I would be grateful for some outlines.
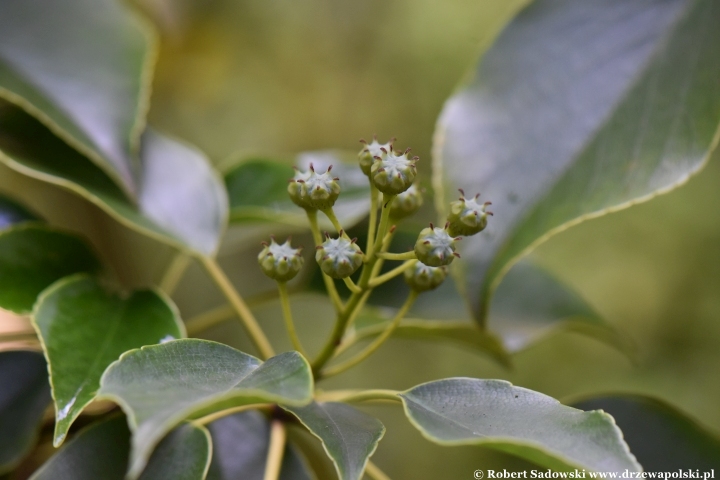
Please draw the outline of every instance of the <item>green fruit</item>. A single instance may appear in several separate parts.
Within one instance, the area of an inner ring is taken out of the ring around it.
[[[392,138],[388,143],[382,144],[378,142],[376,136],[373,137],[373,142],[369,144],[363,139],[359,140],[366,145],[359,153],[359,161],[360,167],[364,174],[368,176],[370,175],[372,165],[376,159],[374,158],[383,156],[383,151],[389,151],[394,140]]]
[[[423,200],[421,192],[414,184],[409,189],[396,196],[390,206],[390,218],[396,220],[404,218],[413,214],[419,210],[423,203]]]
[[[477,203],[480,193],[471,199],[464,198],[464,192],[460,190],[462,195],[459,200],[451,203],[448,218],[449,227],[448,231],[451,236],[469,236],[477,234],[486,228],[488,215],[493,215],[492,212],[487,212],[486,209],[492,203],[488,202],[481,204]]]
[[[342,235],[337,239],[333,239],[328,236],[326,241],[317,247],[316,256],[316,260],[323,272],[331,277],[340,279],[348,277],[354,273],[363,263],[363,254],[361,250],[355,243],[356,239],[350,240],[346,237]]]
[[[291,247],[289,238],[285,243],[281,245],[276,243],[273,236],[270,244],[263,242],[264,247],[258,256],[258,261],[263,272],[269,277],[280,282],[285,282],[290,280],[296,276],[301,269],[304,261],[301,255],[301,248],[295,250]]]
[[[415,162],[419,159],[416,157],[408,158],[409,149],[400,154],[396,154],[391,146],[389,151],[383,151],[382,155],[375,157],[376,161],[372,164],[370,176],[371,180],[378,190],[386,194],[395,195],[399,194],[409,189],[413,182],[417,173]]]
[[[447,275],[447,269],[445,266],[437,267],[431,267],[419,261],[415,261],[414,265],[404,272],[404,280],[415,292],[422,292],[435,289],[444,281]]]
[[[291,199],[295,204],[307,210],[327,209],[332,207],[340,194],[339,178],[331,176],[332,164],[325,173],[318,174],[311,163],[309,172],[297,171],[295,177],[291,179],[288,188],[288,192]]]
[[[455,251],[455,243],[461,239],[450,236],[447,230],[448,226],[446,223],[445,228],[434,227],[431,223],[429,228],[426,228],[421,231],[415,244],[414,250],[417,257],[421,262],[429,266],[438,267],[450,264],[458,254]]]

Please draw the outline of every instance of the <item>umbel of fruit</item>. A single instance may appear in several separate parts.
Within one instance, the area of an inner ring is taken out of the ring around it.
[[[424,228],[420,233],[415,244],[414,249],[417,259],[428,266],[437,267],[448,265],[453,261],[456,256],[459,257],[459,254],[455,252],[456,248],[455,244],[461,238],[455,238],[448,233],[448,224],[443,228],[436,227],[431,223],[429,228]]]
[[[379,156],[376,156],[371,168],[370,179],[378,190],[384,193],[392,195],[397,195],[409,189],[413,182],[417,173],[416,164],[417,156],[410,158],[408,154],[410,150],[409,148],[402,153],[396,154],[391,144],[389,152],[384,147],[380,149],[383,153]]]
[[[270,244],[263,242],[264,247],[258,256],[258,261],[263,272],[269,277],[280,282],[285,282],[294,278],[301,269],[303,265],[304,261],[301,255],[301,248],[296,249],[292,248],[289,237],[282,245],[276,243],[273,236]]]
[[[490,212],[486,211],[487,206],[491,205],[491,202],[486,202],[482,204],[478,203],[479,194],[470,199],[466,199],[463,190],[460,189],[461,196],[458,201],[450,203],[450,212],[447,219],[449,223],[448,232],[451,236],[472,236],[484,230],[487,225],[487,215],[494,215]]]
[[[394,220],[399,220],[413,214],[419,210],[423,203],[423,199],[420,189],[413,185],[405,191],[396,196],[390,206],[390,218]]]
[[[370,176],[372,165],[376,159],[375,157],[381,157],[384,151],[389,151],[394,140],[393,138],[388,142],[384,144],[379,143],[376,136],[373,136],[373,141],[369,144],[363,139],[360,140],[361,143],[365,144],[364,148],[359,152],[359,164],[361,169],[366,176]]]
[[[437,267],[431,267],[419,261],[414,261],[414,265],[404,272],[404,280],[415,292],[422,292],[435,289],[444,281],[447,275],[447,269],[445,266]]]
[[[326,241],[317,247],[316,254],[316,260],[323,272],[331,277],[340,279],[348,277],[354,273],[363,263],[363,254],[360,248],[356,244],[356,239],[349,240],[341,230],[339,238],[335,239],[331,238],[326,233]]]
[[[339,178],[331,176],[332,164],[325,173],[318,174],[311,163],[308,172],[297,170],[295,175],[290,181],[288,187],[288,192],[291,199],[295,204],[307,210],[324,210],[332,207],[340,194]]]

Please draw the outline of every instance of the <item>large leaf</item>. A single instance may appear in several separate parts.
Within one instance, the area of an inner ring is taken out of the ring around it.
[[[153,291],[137,291],[128,296],[120,296],[107,291],[93,279],[85,276],[73,276],[56,283],[42,294],[33,313],[33,323],[41,338],[44,351],[48,362],[56,415],[54,444],[58,447],[62,443],[71,425],[84,408],[93,400],[100,385],[100,378],[107,367],[123,353],[129,350],[184,337],[184,326],[174,305],[161,294]]]
[[[89,246],[77,237],[48,226],[35,224],[24,224],[0,232],[0,307],[22,314],[30,312],[40,292],[58,279],[79,272],[96,272],[99,268],[99,264]]]
[[[95,423],[84,430],[44,464],[30,479],[36,480],[124,480],[127,468],[130,442],[130,434],[125,419],[118,415],[110,419]],[[211,456],[211,443],[209,434],[205,428],[185,423],[172,432],[161,442],[142,475],[140,480],[204,480]]]
[[[0,5],[0,29],[3,33],[3,41],[0,45],[0,96],[19,105],[62,137],[65,141],[84,153],[132,195],[136,189],[132,159],[140,130],[143,126],[149,93],[150,70],[154,56],[152,40],[137,18],[120,3],[113,0],[4,0]]]
[[[29,221],[38,221],[40,218],[23,206],[9,198],[2,195],[0,195],[0,230],[14,224]]]
[[[288,180],[295,174],[288,164],[264,159],[249,159],[230,169],[225,175],[225,182],[230,199],[231,211],[231,223],[236,224],[246,224],[250,222],[261,222],[274,221],[293,226],[308,227],[305,212],[290,200],[287,191]],[[308,169],[311,162],[317,171],[323,172],[332,164],[332,172],[339,178],[342,192],[334,207],[335,213],[345,229],[352,227],[366,216],[370,207],[369,186],[367,178],[360,170],[356,153],[329,150],[306,152],[299,154],[296,160],[297,167],[304,170]],[[323,228],[332,228],[321,213],[319,219]]]
[[[44,412],[51,400],[49,386],[47,380],[47,369],[45,361],[39,353],[27,351],[8,351],[0,353],[0,423],[0,473],[12,469],[34,445]]]
[[[320,439],[327,454],[333,460],[340,480],[359,480],[362,476],[369,457],[373,454],[386,429],[380,421],[346,404],[333,402],[319,403],[314,402],[304,407],[287,407],[308,429],[312,433]]]
[[[256,403],[273,402],[301,405],[310,401],[313,390],[313,380],[308,362],[295,351],[275,356],[264,362],[225,345],[205,340],[185,339],[147,347],[125,353],[107,369],[101,380],[100,397],[112,400],[119,404],[127,414],[133,437],[129,475],[135,479],[142,470],[153,448],[166,433],[184,419],[209,413],[220,409]]]
[[[200,152],[150,130],[143,136],[142,179],[138,188],[139,208],[124,197],[119,188],[93,163],[63,142],[36,120],[19,109],[0,102],[0,160],[15,171],[46,182],[52,183],[78,194],[101,208],[124,225],[183,250],[193,250],[205,255],[214,254],[226,222],[227,202],[221,182]]]
[[[563,405],[551,397],[498,380],[482,380],[466,378],[453,378],[422,384],[400,394],[408,418],[428,440],[445,445],[484,445],[520,456],[541,465],[560,470],[567,470],[577,468],[598,471],[640,471],[641,467],[630,452],[612,418],[601,411],[585,412]]]
[[[483,192],[483,199],[493,201],[495,214],[485,232],[463,243],[465,289],[476,317],[482,322],[488,310],[489,294],[513,260],[549,236],[577,222],[646,200],[681,184],[703,166],[717,141],[720,105],[720,3],[712,0],[662,0],[577,2],[573,0],[539,0],[530,4],[507,26],[479,64],[471,83],[448,101],[439,120],[435,148],[435,183],[439,207],[456,198],[455,189],[462,186],[468,193]]]
[[[637,459],[646,471],[660,471],[665,472],[688,469],[697,469],[704,471],[720,468],[720,439],[675,408],[659,400],[645,396],[624,394],[590,398],[574,403],[574,407],[586,410],[601,409],[612,415],[623,432],[625,439]]]
[[[255,411],[249,411],[234,414],[215,421],[208,425],[213,441],[213,455],[207,480],[233,480],[241,478],[245,480],[263,480],[268,452],[270,425],[269,421],[261,414]],[[304,461],[289,442],[284,451],[280,476],[279,480],[309,480],[314,477],[309,474]]]

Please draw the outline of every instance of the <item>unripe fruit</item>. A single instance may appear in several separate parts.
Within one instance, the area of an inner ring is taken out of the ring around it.
[[[372,164],[370,176],[371,180],[378,190],[384,193],[392,195],[397,195],[409,189],[413,182],[417,173],[415,162],[419,159],[416,157],[408,158],[409,147],[404,153],[396,154],[391,146],[389,152],[381,148],[383,154],[375,158],[376,161]]]
[[[448,234],[447,225],[443,228],[435,227],[431,223],[429,228],[426,228],[421,231],[415,244],[414,250],[418,260],[429,266],[436,267],[448,265],[453,261],[456,256],[459,257],[459,254],[455,252],[455,243],[461,238],[454,238]]]
[[[421,191],[414,184],[407,190],[397,195],[390,205],[390,218],[394,220],[398,220],[414,214],[422,206],[423,202]]]
[[[318,174],[311,163],[309,172],[297,171],[295,177],[291,179],[288,188],[288,192],[291,199],[295,204],[307,210],[327,209],[332,207],[340,194],[339,178],[331,176],[332,164],[325,173]]]
[[[264,247],[258,256],[258,261],[263,272],[269,277],[280,282],[285,282],[290,280],[296,276],[301,269],[304,261],[301,255],[302,248],[294,249],[290,246],[290,238],[282,245],[276,243],[273,236],[270,244],[263,242]]]
[[[449,227],[448,231],[451,236],[469,236],[474,235],[484,230],[487,225],[487,216],[494,214],[485,210],[492,202],[486,202],[480,205],[477,201],[480,194],[471,199],[464,198],[464,191],[460,189],[462,195],[459,200],[451,203],[448,218]]]
[[[355,243],[356,239],[350,240],[340,232],[340,237],[336,239],[331,239],[326,233],[327,238],[325,242],[317,247],[316,256],[316,260],[323,272],[333,278],[342,279],[350,276],[363,264],[363,254],[361,250]]]
[[[372,143],[368,144],[363,138],[359,141],[366,145],[359,153],[359,164],[361,169],[366,176],[370,176],[372,165],[376,159],[375,157],[381,157],[383,153],[383,149],[389,151],[394,139],[391,139],[388,143],[382,144],[377,141],[377,137],[374,135]]]
[[[404,278],[406,283],[416,292],[422,292],[435,289],[444,281],[447,275],[447,269],[445,266],[437,267],[431,267],[419,261],[415,261],[414,265],[404,272]]]

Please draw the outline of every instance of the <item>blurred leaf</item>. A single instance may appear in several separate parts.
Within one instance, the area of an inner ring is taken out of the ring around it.
[[[21,314],[31,311],[38,295],[47,287],[58,279],[79,272],[95,272],[99,270],[99,264],[89,246],[80,238],[45,225],[27,224],[9,228],[0,233],[0,307]]]
[[[662,471],[667,472],[676,470],[695,469],[706,471],[720,467],[720,439],[675,408],[657,399],[640,395],[618,394],[585,399],[574,403],[573,406],[585,410],[594,410],[601,409],[612,415],[616,423],[622,430],[624,438],[645,471]]]
[[[270,423],[263,415],[255,411],[249,411],[226,416],[207,425],[213,440],[213,455],[207,480],[233,480],[241,478],[245,480],[263,480],[268,452]],[[304,461],[289,442],[283,456],[283,462],[279,480],[309,480],[315,477],[308,472]]]
[[[227,210],[226,200],[220,181],[201,153],[151,131],[144,136],[143,181],[139,187],[140,208],[145,214],[127,200],[115,184],[94,164],[64,143],[36,120],[18,109],[0,101],[0,161],[19,173],[68,189],[98,206],[125,226],[182,250],[195,250],[205,255],[213,254],[225,225]]]
[[[196,417],[229,407],[269,402],[278,402],[301,405],[311,400],[314,382],[307,361],[296,352],[280,354],[264,362],[225,345],[205,340],[184,339],[130,351],[108,367],[102,378],[98,396],[118,403],[126,413],[133,433],[130,476],[137,479],[154,447],[165,434],[181,421],[192,416]]]
[[[136,17],[120,3],[113,0],[4,0],[0,5],[0,29],[3,33],[3,41],[0,47],[0,96],[18,105],[91,159],[132,196],[136,191],[133,157],[147,107],[154,52],[153,38]]]
[[[717,140],[720,105],[720,3],[710,0],[661,0],[580,2],[569,0],[539,0],[526,7],[506,28],[481,61],[472,82],[446,103],[436,134],[435,184],[439,207],[456,196],[454,188],[463,187],[469,193],[481,191],[484,198],[495,203],[494,216],[485,232],[463,243],[465,289],[477,320],[484,322],[492,289],[516,258],[550,236],[570,225],[650,198],[684,183],[690,175],[701,169]]]
[[[144,135],[141,154],[143,165],[139,201],[142,212],[163,228],[173,233],[193,249],[207,256],[212,256],[218,247],[227,222],[228,210],[228,200],[220,179],[211,166],[204,154],[197,150],[160,134],[148,129]]]
[[[37,480],[123,480],[127,469],[130,443],[130,434],[124,416],[119,415],[97,422],[84,429],[56,454],[47,461],[30,479]],[[203,480],[210,460],[211,446],[209,434],[204,427],[188,424],[184,424],[173,431],[162,441],[148,463],[147,467],[139,480],[169,479],[186,480]]]
[[[359,480],[362,476],[369,458],[375,451],[385,432],[385,428],[379,420],[356,409],[346,404],[333,402],[319,403],[314,402],[304,407],[287,407],[311,432],[320,439],[329,457],[333,460],[340,480]]]
[[[559,470],[568,470],[576,468],[598,471],[641,471],[640,467],[622,439],[622,433],[615,425],[611,416],[599,411],[584,412],[560,404],[557,400],[537,392],[514,386],[502,380],[482,380],[467,378],[452,378],[422,384],[400,394],[407,416],[428,440],[445,445],[485,445],[505,452],[514,454],[543,466]]]
[[[14,224],[29,221],[38,221],[40,218],[23,206],[9,198],[2,195],[0,195],[0,230]]]
[[[255,222],[273,221],[293,226],[307,227],[307,219],[304,211],[290,200],[287,191],[288,180],[293,178],[294,172],[290,167],[280,162],[262,159],[249,159],[230,169],[225,176],[225,182],[230,199],[231,209],[231,223],[240,225]],[[335,176],[340,177],[341,195],[333,208],[344,229],[352,227],[365,217],[369,210],[369,182],[358,166],[356,153],[329,150],[323,151],[304,152],[298,155],[296,163],[297,167],[307,171],[311,162],[317,171],[323,172],[332,164]],[[333,228],[321,213],[319,217],[322,228]]]
[[[175,306],[164,295],[151,291],[135,291],[129,296],[119,296],[106,290],[93,279],[85,276],[74,276],[57,282],[40,296],[33,314],[33,323],[39,334],[48,363],[56,414],[54,445],[59,446],[64,440],[71,425],[84,408],[93,400],[100,385],[100,378],[107,367],[123,353],[132,349],[184,337],[184,327]]]
[[[50,390],[47,379],[47,365],[39,353],[27,351],[7,351],[0,353],[0,417],[0,473],[10,470],[31,450],[35,443],[44,412],[51,401]]]
[[[632,357],[634,353],[634,348],[630,341],[615,330],[613,326],[604,321],[577,293],[559,281],[545,270],[525,260],[521,260],[510,269],[495,293],[489,316],[489,329],[502,337],[505,347],[512,352],[521,350],[553,330],[560,327],[588,334],[617,348]]]

